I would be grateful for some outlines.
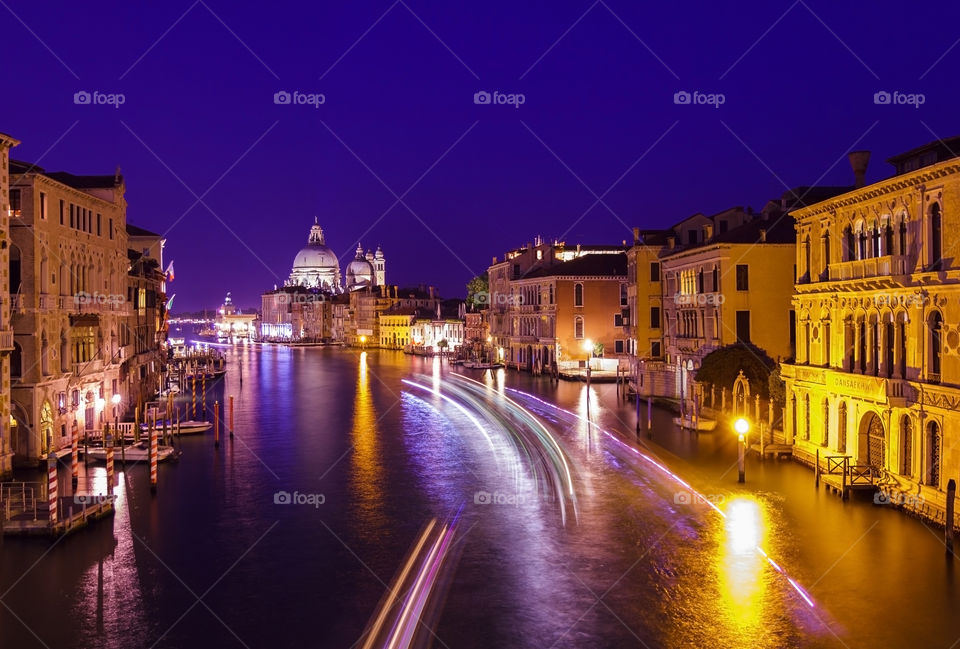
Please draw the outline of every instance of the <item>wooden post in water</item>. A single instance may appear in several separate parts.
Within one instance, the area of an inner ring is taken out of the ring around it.
[[[150,476],[150,487],[151,493],[156,493],[158,473],[157,471],[158,453],[157,437],[154,425],[150,425],[148,429],[149,439],[149,454]]]
[[[78,477],[79,467],[78,458],[79,432],[74,422],[74,427],[72,428],[71,443],[71,475],[73,488],[76,488],[78,484]]]
[[[206,397],[205,382],[206,374],[204,373],[201,377],[202,406],[203,420],[205,421],[207,420],[206,401]]]
[[[956,483],[954,479],[949,479],[947,487],[946,505],[945,528],[945,540],[946,552],[949,558],[954,555],[954,508],[956,492]]]
[[[815,470],[815,486],[819,488],[820,480],[820,452],[819,447],[816,451]]]
[[[234,396],[230,394],[229,399],[229,434],[231,438],[233,438],[234,432]]]
[[[652,438],[652,394],[649,394],[647,401],[647,432],[648,438]]]
[[[219,402],[216,400],[214,409],[215,419],[214,423],[215,439],[215,448],[219,448],[220,443],[219,440]]]
[[[641,429],[641,423],[640,425],[641,417],[640,406],[639,389],[638,385],[635,394],[636,422],[636,432],[638,437]]]
[[[139,405],[135,407],[134,433],[134,442],[137,443],[140,441],[140,409]]]
[[[106,456],[107,490],[107,496],[112,496],[114,484],[114,450],[113,437],[109,432],[109,425],[107,422],[106,427],[106,431],[104,435],[104,444]]]
[[[191,415],[191,419],[196,420],[196,377],[195,372],[191,377],[191,402],[192,406]]]
[[[48,506],[49,518],[51,526],[57,524],[58,514],[57,508],[58,500],[58,478],[57,457],[52,451],[48,456],[47,460],[48,474]]]
[[[178,443],[180,441],[181,431],[180,419],[179,414],[179,408],[177,408],[176,413],[176,426]]]

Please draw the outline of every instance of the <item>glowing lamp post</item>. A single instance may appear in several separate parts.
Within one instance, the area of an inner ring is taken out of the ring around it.
[[[360,338],[361,347],[364,347],[366,342],[366,337],[365,335],[361,335]]]
[[[746,418],[740,417],[734,423],[734,428],[738,435],[738,483],[745,483],[745,454],[746,436],[749,431],[749,423]]]
[[[115,437],[119,435],[118,419],[119,413],[119,406],[121,401],[121,397],[119,393],[116,393],[110,398],[113,405],[115,426],[114,427],[114,435]],[[120,436],[121,456],[123,461],[125,461],[124,438],[121,434]]]

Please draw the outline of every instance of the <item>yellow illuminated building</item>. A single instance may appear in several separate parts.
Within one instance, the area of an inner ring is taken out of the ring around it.
[[[923,515],[942,520],[947,478],[960,472],[960,452],[953,440],[960,420],[960,268],[955,264],[960,218],[952,211],[960,206],[960,161],[950,152],[960,146],[960,137],[918,148],[888,160],[897,168],[894,177],[868,185],[793,212],[797,225],[796,261],[798,272],[794,301],[798,346],[795,360],[781,365],[787,389],[786,435],[794,441],[794,455],[810,463],[818,450],[821,456],[845,456],[851,464],[866,468],[877,485]],[[859,151],[850,157],[862,180],[868,154]]]

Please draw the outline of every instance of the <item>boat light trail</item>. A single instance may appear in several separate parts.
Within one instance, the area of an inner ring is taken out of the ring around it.
[[[668,478],[681,485],[700,498],[700,502],[705,503],[724,519],[728,518],[727,514],[709,499],[704,496],[676,474],[652,457],[633,446],[623,441],[620,437],[572,411],[567,410],[527,392],[513,388],[507,387],[506,390],[520,395],[585,422],[595,428],[621,447],[652,465],[669,477]],[[758,545],[753,548],[763,557],[776,572],[783,576],[790,585],[811,608],[815,608],[815,603],[805,589],[801,586]]]

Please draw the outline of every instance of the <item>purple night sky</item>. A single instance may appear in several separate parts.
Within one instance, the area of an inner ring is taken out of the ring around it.
[[[365,247],[385,249],[389,284],[436,284],[444,296],[463,295],[465,281],[486,269],[491,257],[540,235],[573,243],[615,243],[630,237],[629,226],[663,227],[695,212],[712,213],[733,205],[760,206],[790,185],[852,183],[845,155],[851,149],[873,150],[868,182],[891,175],[886,157],[935,139],[960,134],[957,122],[960,4],[927,3],[922,11],[907,11],[900,3],[768,2],[683,5],[612,0],[573,2],[320,2],[249,4],[207,0],[159,3],[80,3],[4,0],[0,11],[8,59],[0,74],[4,98],[0,129],[24,142],[11,155],[53,170],[106,175],[120,165],[127,179],[130,222],[164,234],[176,271],[174,312],[216,306],[228,290],[242,306],[259,305],[259,293],[284,280],[316,214],[343,266],[360,240]],[[124,105],[75,105],[74,92],[123,93]],[[474,104],[474,92],[523,93],[522,106]],[[723,93],[722,106],[674,104],[674,92]],[[877,91],[923,94],[923,106],[874,104]],[[320,106],[274,104],[280,90],[326,96]]]

